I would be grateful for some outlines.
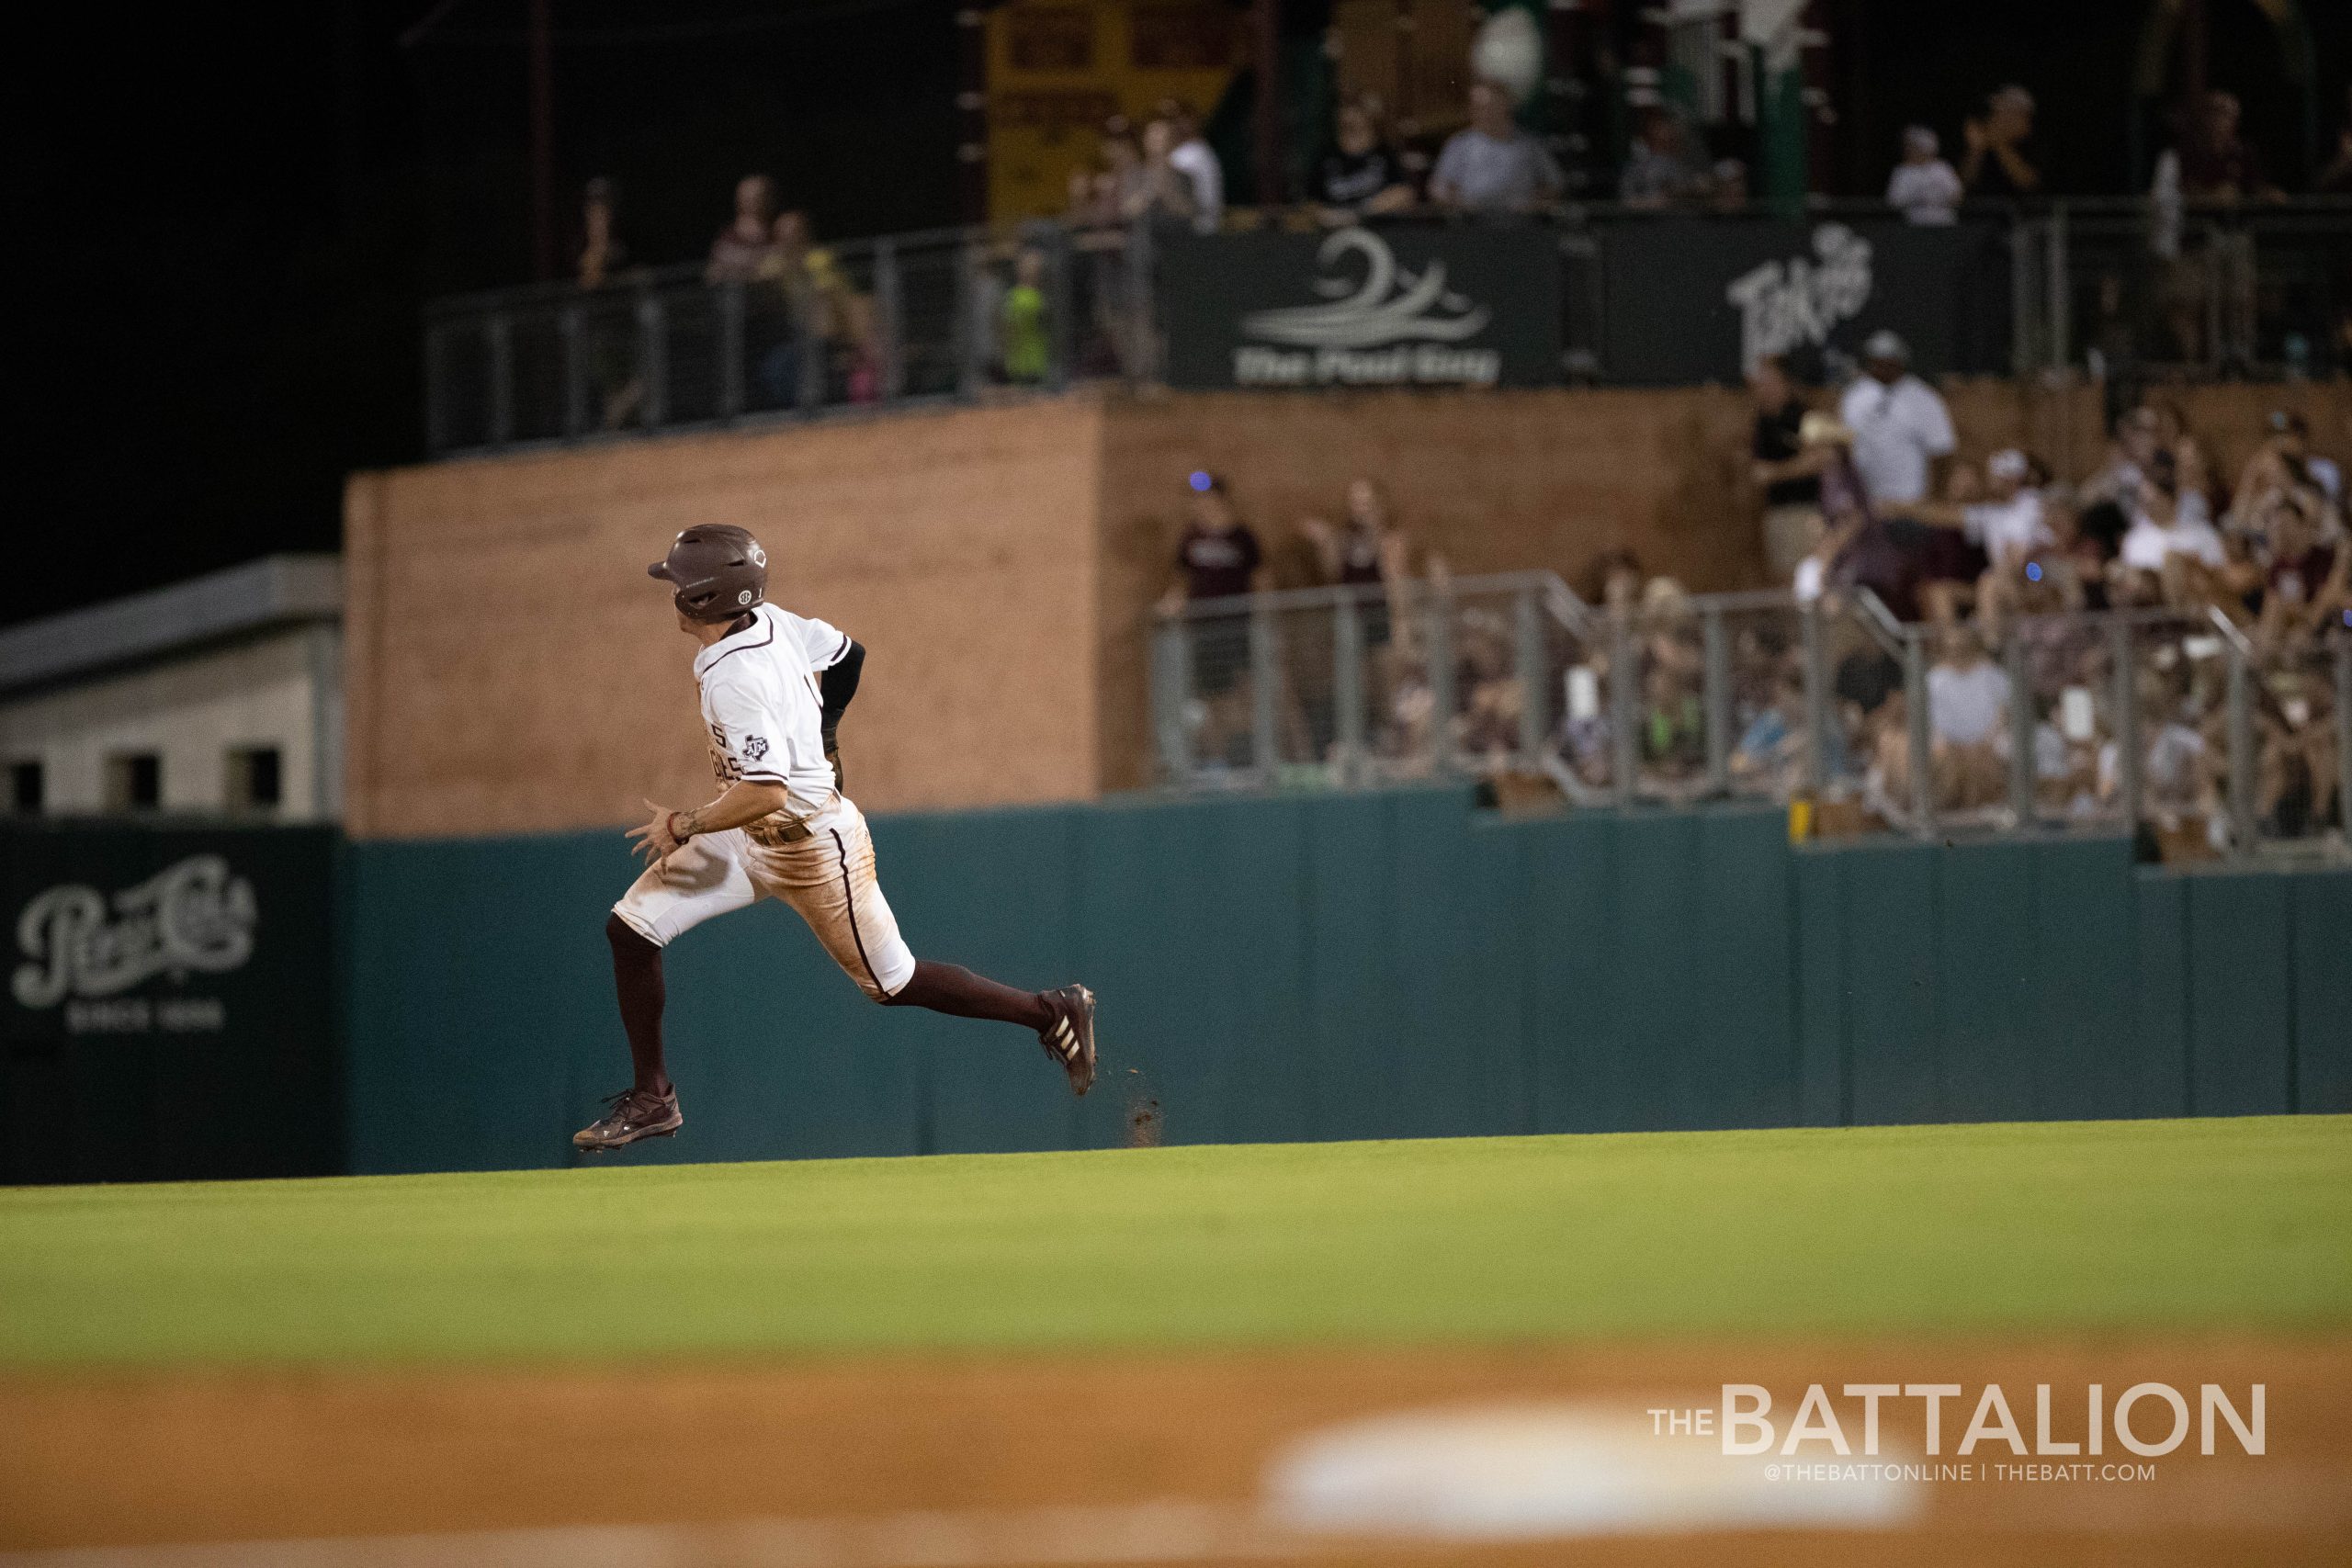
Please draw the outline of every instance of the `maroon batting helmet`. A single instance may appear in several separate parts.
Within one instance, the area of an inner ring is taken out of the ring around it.
[[[687,618],[703,623],[725,623],[763,601],[767,574],[767,553],[751,533],[734,525],[715,525],[692,526],[677,535],[664,559],[648,567],[649,575],[673,583],[675,606]]]

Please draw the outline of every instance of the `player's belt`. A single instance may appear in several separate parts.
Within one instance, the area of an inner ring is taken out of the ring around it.
[[[800,819],[779,812],[759,818],[745,827],[745,832],[752,840],[765,846],[774,847],[806,840],[812,836],[811,829]]]

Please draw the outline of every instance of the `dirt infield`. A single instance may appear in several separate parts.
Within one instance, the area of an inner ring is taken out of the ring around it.
[[[1940,1454],[1950,1463],[1982,1384],[2002,1383],[2031,1442],[2035,1383],[2052,1385],[2053,1435],[2082,1437],[2084,1388],[2161,1382],[2186,1393],[2218,1382],[2242,1410],[2252,1384],[2267,1387],[2266,1453],[2247,1457],[2226,1429],[2210,1459],[2192,1435],[2175,1453],[2140,1461],[2108,1443],[2108,1458],[2155,1467],[2146,1479],[1918,1480],[1846,1492],[1797,1480],[1745,1494],[1785,1516],[1741,1516],[1706,1538],[1710,1562],[2338,1562],[2352,1534],[2352,1341],[2135,1339],[2101,1342],[1700,1346],[817,1362],[541,1370],[234,1371],[0,1376],[0,1545],[16,1551],[214,1542],[234,1549],[74,1554],[85,1562],[628,1562],[839,1564],[1306,1560],[1559,1562],[1569,1537],[1579,1562],[1690,1562],[1713,1481],[1765,1462],[1723,1458],[1714,1439],[1653,1435],[1650,1410],[1718,1406],[1724,1382],[1764,1384],[1783,1434],[1808,1383],[1953,1383],[1965,1393],[1944,1408]],[[1575,1487],[1561,1450],[1497,1462],[1492,1447],[1471,1454],[1483,1495],[1406,1523],[1363,1516],[1421,1483],[1378,1471],[1348,1480],[1365,1440],[1332,1441],[1351,1424],[1432,1411],[1456,1423],[1396,1428],[1417,1464],[1481,1426],[1599,1434],[1604,1465],[1677,1457],[1679,1491],[1645,1518],[1610,1512],[1648,1483],[1638,1472],[1574,1506],[1528,1504],[1524,1483]],[[1919,1401],[1889,1402],[1882,1428],[1888,1452],[1924,1457]],[[1870,1500],[1860,1513],[1815,1510],[1806,1495]],[[2144,1438],[2166,1422],[2153,1403],[2134,1421]],[[1996,1441],[1976,1449],[1974,1464],[2012,1458]],[[1850,1399],[1838,1410],[1860,1458]],[[1802,1457],[1826,1463],[1830,1448],[1815,1439]]]

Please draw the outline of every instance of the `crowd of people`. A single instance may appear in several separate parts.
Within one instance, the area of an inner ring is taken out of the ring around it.
[[[2012,446],[1964,462],[1944,399],[1909,368],[1902,343],[1881,333],[1850,386],[1810,395],[1774,360],[1756,369],[1751,450],[1763,553],[1788,595],[1720,612],[1729,654],[1712,676],[1698,602],[1623,550],[1594,562],[1577,586],[1589,608],[1578,626],[1546,629],[1539,694],[1528,689],[1523,638],[1509,603],[1454,593],[1446,563],[1410,536],[1375,479],[1351,483],[1335,522],[1306,515],[1284,536],[1252,529],[1224,479],[1195,474],[1163,613],[1192,605],[1188,678],[1195,756],[1211,767],[1250,762],[1259,722],[1247,608],[1203,604],[1272,588],[1351,588],[1361,651],[1358,724],[1338,722],[1331,600],[1294,601],[1279,659],[1276,746],[1285,761],[1332,762],[1351,727],[1366,761],[1395,777],[1429,772],[1441,751],[1505,771],[1526,766],[1524,716],[1534,699],[1560,772],[1599,795],[1611,791],[1630,756],[1645,794],[1696,795],[1727,782],[1739,793],[1790,795],[1813,779],[1892,822],[1907,819],[1923,794],[1940,815],[2003,819],[2015,809],[2021,736],[2035,817],[2053,820],[2112,817],[2133,763],[2143,817],[2211,845],[2230,828],[2229,643],[2244,644],[2255,755],[2256,831],[2294,840],[2343,820],[2333,650],[2352,637],[2352,553],[2344,476],[2293,411],[2269,413],[2248,457],[2226,476],[2176,404],[2155,397],[2124,412],[2097,471],[2065,483],[2039,455]],[[1728,778],[1709,770],[1708,680],[1728,678]],[[1809,693],[1800,605],[1821,611],[1824,692]],[[1923,648],[1925,722],[1914,724],[1903,641]],[[1612,660],[1623,659],[1635,692],[1627,738]]]

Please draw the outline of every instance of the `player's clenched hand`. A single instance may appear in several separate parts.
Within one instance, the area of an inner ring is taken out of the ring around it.
[[[628,837],[633,840],[633,852],[641,856],[649,865],[660,863],[681,846],[681,840],[673,834],[672,826],[674,813],[648,800],[645,804],[654,811],[650,820],[643,826],[628,830]]]

